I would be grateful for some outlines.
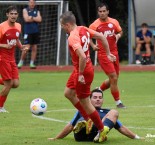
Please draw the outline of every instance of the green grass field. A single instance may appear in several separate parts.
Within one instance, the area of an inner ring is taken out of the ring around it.
[[[66,124],[66,122],[70,121],[76,111],[69,101],[63,96],[64,87],[66,82],[69,75],[69,72],[57,73],[34,73],[30,72],[28,73],[20,73],[20,87],[16,89],[11,90],[7,101],[5,107],[10,113],[0,113],[0,145],[76,145],[80,144],[87,145],[93,144],[95,143],[83,142],[84,143],[75,142],[72,133],[65,138],[60,140],[54,141],[50,141],[46,139],[55,136]],[[148,134],[151,134],[155,136],[155,72],[121,72],[119,80],[119,86],[121,95],[121,99],[128,109],[120,109],[118,110],[120,114],[119,119],[123,124],[139,135],[144,137]],[[133,140],[126,137],[117,132],[114,128],[108,135],[108,141],[103,144],[110,145],[132,145],[153,145],[155,142],[155,137],[146,138],[145,140]],[[47,114],[43,115],[43,119],[33,117],[29,109],[30,102],[36,97],[41,97],[46,101],[48,105],[48,109]],[[104,93],[105,101],[105,107],[110,108],[115,108],[115,104],[109,90]],[[106,77],[102,72],[96,72],[92,88],[98,87]],[[0,85],[0,90],[2,87]]]

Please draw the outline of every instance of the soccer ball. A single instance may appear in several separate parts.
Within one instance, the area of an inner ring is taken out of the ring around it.
[[[30,111],[35,115],[42,115],[46,112],[47,108],[47,104],[44,100],[40,98],[37,98],[33,100],[32,101],[30,105]]]

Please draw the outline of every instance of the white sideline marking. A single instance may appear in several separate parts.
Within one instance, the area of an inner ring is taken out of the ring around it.
[[[155,105],[149,105],[147,106],[127,106],[127,108],[155,108]],[[76,109],[61,109],[57,110],[50,110],[46,112],[54,112],[67,111],[76,111]],[[113,107],[105,107],[108,108],[115,108]]]
[[[41,116],[37,116],[32,114],[32,116],[43,120],[54,121],[55,122],[68,123],[69,121],[60,120],[52,118]],[[65,111],[76,111],[76,109],[61,109],[57,110],[50,110],[46,112],[59,112],[62,111],[60,112]],[[146,107],[151,108],[149,107],[154,108],[155,106],[155,105],[150,105],[146,106],[129,106],[126,108],[145,108],[143,107],[148,108]],[[141,127],[135,127],[129,126],[128,128],[138,129],[143,130],[155,130],[155,128],[147,128],[143,127],[145,128]]]
[[[33,117],[45,120],[59,122],[66,123],[70,122],[68,121],[69,122],[65,121],[52,118],[50,118],[42,116],[37,116],[32,114]]]
[[[138,129],[142,130],[140,129],[145,130],[155,130],[155,128],[145,128],[137,127],[133,127],[129,126],[128,128]]]
[[[69,121],[60,120],[52,118],[50,118],[42,116],[37,116],[32,114],[32,116],[40,119],[45,120],[51,121],[64,123],[68,123]],[[145,128],[141,127],[134,127],[130,126],[127,128],[130,128],[142,130],[155,130],[155,128],[147,128],[143,127]]]
[[[133,108],[145,108],[143,107],[148,108],[146,107],[150,108],[154,108],[155,106],[155,105],[149,105],[147,106],[129,106],[130,109],[130,107]]]
[[[67,111],[76,111],[76,109],[61,109],[57,110],[50,110],[46,112],[54,112]]]

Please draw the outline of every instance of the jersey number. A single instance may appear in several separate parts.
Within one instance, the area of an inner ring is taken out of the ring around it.
[[[87,31],[86,34],[87,32],[87,37],[85,34],[82,38],[82,42],[84,43],[83,47],[83,51],[86,52],[89,48],[90,39],[90,35]]]

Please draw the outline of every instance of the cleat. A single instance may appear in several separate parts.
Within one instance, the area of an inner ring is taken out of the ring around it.
[[[17,66],[19,69],[23,66],[23,65],[24,64],[19,62]]]
[[[30,64],[30,69],[36,69],[36,65],[32,64]]]
[[[127,107],[125,106],[121,103],[120,102],[117,106],[117,108],[120,108],[125,109]]]
[[[75,126],[73,129],[73,132],[76,133],[80,132],[82,128],[86,127],[86,121],[84,119],[83,121],[79,121]]]
[[[0,107],[0,113],[9,113],[7,110],[6,111],[4,107]]]
[[[142,63],[141,62],[140,60],[136,60],[136,64],[138,65]]]
[[[94,141],[95,143],[99,143],[103,142],[107,140],[107,135],[109,131],[109,127],[108,126],[104,126],[104,130],[100,132],[95,136]]]
[[[89,134],[90,133],[92,129],[93,123],[91,119],[90,118],[87,122],[86,120],[86,134]]]

